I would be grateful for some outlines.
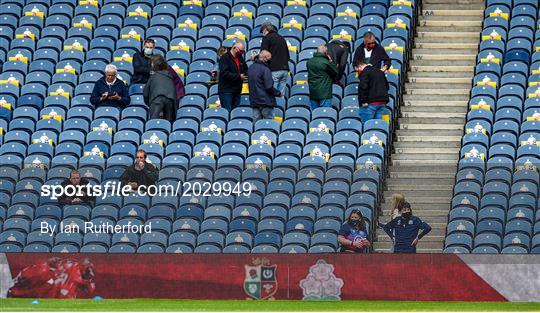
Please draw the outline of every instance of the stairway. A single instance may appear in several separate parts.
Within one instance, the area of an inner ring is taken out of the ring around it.
[[[402,193],[413,208],[413,213],[431,225],[433,229],[418,245],[417,252],[442,252],[447,219],[451,201],[459,154],[468,105],[469,93],[471,88],[483,18],[484,0],[424,0],[413,49],[405,90],[404,101],[398,123],[387,183],[382,206],[385,215],[378,219],[384,223],[388,221],[392,193]],[[374,245],[375,251],[386,252],[390,251],[392,243],[382,229],[377,229],[377,241]]]

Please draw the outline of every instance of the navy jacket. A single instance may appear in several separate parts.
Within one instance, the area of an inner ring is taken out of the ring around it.
[[[137,51],[133,56],[133,66],[134,72],[131,80],[131,84],[144,84],[148,81],[150,77],[151,67],[151,60],[150,56],[146,57],[142,51]]]
[[[251,106],[276,106],[276,97],[280,95],[280,91],[273,87],[274,82],[272,77],[272,73],[267,64],[257,59],[249,68],[248,73],[249,95]]]
[[[90,103],[95,106],[111,106],[115,107],[124,108],[130,104],[130,98],[128,88],[126,84],[120,79],[116,79],[116,81],[110,88],[107,84],[104,77],[101,77],[95,84],[92,94],[90,98]],[[116,93],[122,98],[118,101],[114,101],[107,98],[100,102],[100,97],[104,92],[108,92],[110,97]]]
[[[416,253],[416,246],[412,246],[412,243],[417,236],[420,239],[431,231],[431,227],[426,223],[416,216],[412,216],[408,221],[399,215],[385,225],[379,224],[394,241],[394,253]],[[420,229],[422,229],[422,233],[418,234]]]
[[[381,102],[385,103],[389,103],[389,93],[388,95],[389,85],[384,72],[380,70],[380,68],[368,65],[364,69],[358,77],[359,81],[359,88],[358,86],[359,98],[360,104],[367,103]]]

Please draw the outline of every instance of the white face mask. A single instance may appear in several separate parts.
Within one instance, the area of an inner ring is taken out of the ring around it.
[[[153,49],[151,48],[144,48],[144,54],[147,55],[152,55],[153,53]]]

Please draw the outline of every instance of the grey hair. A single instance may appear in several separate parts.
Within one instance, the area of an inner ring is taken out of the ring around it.
[[[105,71],[105,72],[114,71],[116,74],[117,72],[117,67],[113,64],[108,64],[107,66],[106,64]]]
[[[276,31],[276,27],[271,23],[270,22],[266,22],[262,24],[260,28],[260,31],[266,30],[270,32],[271,31]]]

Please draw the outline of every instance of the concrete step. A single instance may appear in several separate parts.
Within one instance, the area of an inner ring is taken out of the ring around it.
[[[429,234],[428,234],[422,238],[423,241],[428,242],[440,242],[444,241],[446,231],[445,229],[441,229],[433,228],[433,226],[432,225],[432,229]],[[381,229],[381,232],[377,231],[377,242],[387,242],[391,241],[391,240],[385,232]]]
[[[439,34],[435,31],[433,32],[424,33],[422,36],[418,36],[414,39],[416,43],[452,43],[456,47],[463,48],[462,44],[474,44],[478,45],[480,40],[480,32],[475,31],[469,33],[475,33],[478,38],[470,37],[465,37],[461,39],[457,37],[446,37],[443,35],[439,36],[431,35],[425,35],[426,34]],[[446,32],[441,34],[447,34]]]
[[[467,101],[458,101],[450,100],[452,101],[440,100],[435,101],[417,100],[406,100],[408,101],[404,101],[404,103],[403,107],[407,106],[420,107],[467,107],[468,105]],[[439,121],[436,122],[439,123]],[[416,121],[419,122],[421,121]]]
[[[423,65],[419,64],[417,65],[411,65],[410,70],[412,72],[468,72],[474,72],[474,65],[449,65],[445,66],[439,65],[433,65],[425,64]],[[465,61],[463,62],[467,62],[471,63],[469,61]],[[431,61],[426,61],[429,62]]]
[[[445,61],[429,60],[413,60],[410,62],[411,66],[411,71],[415,71],[412,69],[416,66],[431,66],[440,68],[444,69],[448,67],[472,66],[476,65],[475,64],[475,60],[449,60]]]
[[[470,91],[470,88],[456,88],[446,89],[434,87],[430,88],[426,88],[425,86],[418,85],[413,87],[415,88],[411,88],[411,86],[406,87],[406,93],[409,94],[416,94],[433,95],[431,96],[440,95],[469,95]]]
[[[446,154],[440,153],[434,153],[430,154],[392,154],[392,161],[416,161],[421,162],[425,160],[441,161],[445,160],[457,162],[459,158],[459,153],[450,153]]]
[[[425,49],[447,49],[450,54],[454,50],[468,49],[476,51],[479,45],[477,42],[472,42],[468,43],[462,42],[458,44],[452,41],[441,41],[439,42],[423,42],[415,41],[414,48]]]
[[[466,106],[418,106],[412,105],[410,106],[403,106],[401,110],[401,112],[440,112],[455,113],[460,112],[465,113],[469,110]]]
[[[412,50],[413,54],[429,54],[446,55],[450,54],[454,55],[466,55],[475,54],[475,50],[474,49],[470,49],[462,48],[458,47],[458,48],[451,49],[427,48],[416,48]]]
[[[476,55],[474,54],[443,54],[433,53],[429,54],[427,53],[423,53],[421,54],[415,51],[413,51],[413,60],[436,60],[440,61],[447,60],[468,60],[468,61],[472,60],[472,61],[476,60]],[[428,50],[426,49],[421,49],[424,50]]]
[[[454,179],[452,178],[426,178],[421,181],[422,185],[453,185],[454,183]],[[405,178],[391,178],[387,179],[387,185],[398,186],[409,186],[412,184],[418,183],[419,181],[415,179]]]
[[[414,147],[410,148],[396,148],[395,150],[396,154],[433,154],[437,153],[448,154],[458,154],[460,150],[458,149],[460,148],[451,148],[429,147],[422,147],[424,148],[417,147]]]
[[[407,159],[409,160],[393,160],[392,159],[391,164],[396,166],[409,165],[420,165],[425,164],[426,160],[411,160]],[[430,164],[445,165],[451,165],[457,163],[457,161],[455,160],[429,160]]]
[[[482,31],[481,20],[479,22],[473,21],[439,21],[431,20],[429,21],[421,21],[419,25],[418,31],[427,33],[438,32],[475,32],[479,35]],[[427,38],[425,37],[418,37],[421,38]]]
[[[403,112],[400,116],[407,118],[425,118],[430,119],[431,122],[437,121],[435,120],[439,118],[445,119],[454,118],[465,118],[466,114],[467,113],[448,113],[430,112],[426,113],[422,112]]]
[[[437,31],[431,32],[427,31],[423,31],[420,29],[417,33],[417,38],[456,38],[460,40],[467,38],[478,38],[480,37],[478,32],[474,31],[468,32],[462,32],[446,31],[440,32],[442,31]]]
[[[394,144],[394,149],[405,148],[460,148],[461,146],[461,140],[453,142],[408,142],[404,141],[400,142],[395,142]]]
[[[413,75],[408,77],[407,81],[411,83],[435,84],[446,85],[453,87],[457,85],[455,84],[460,84],[464,85],[471,86],[472,81],[471,77],[467,76],[461,77],[420,77]]]
[[[417,94],[413,95],[409,94],[404,94],[403,97],[404,101],[427,101],[436,102],[440,99],[433,99],[433,97],[429,95],[425,95]],[[465,101],[468,103],[469,99],[470,99],[468,94],[466,95],[445,95],[443,102],[444,101]]]
[[[438,173],[436,172],[443,173],[456,173],[457,169],[457,164],[442,167],[442,166],[426,164],[425,165],[417,166],[401,166],[397,167],[391,166],[388,168],[390,173],[395,172],[397,173],[402,172],[417,172]]]
[[[441,223],[447,222],[447,218],[450,207],[451,198],[443,197],[442,198],[434,197],[431,198],[423,197],[419,199],[412,199],[411,197],[407,197],[407,194],[404,195],[413,208],[418,208],[423,211],[427,209],[441,212],[437,216],[442,218],[445,217]],[[385,204],[387,208],[391,202],[391,197],[392,193],[388,192],[389,197],[385,198]],[[428,215],[424,215],[422,212],[422,218],[427,218]],[[434,216],[432,214],[428,216]],[[441,200],[434,200],[439,199]]]
[[[473,9],[467,10],[459,10],[437,9],[424,9],[422,10],[422,14],[421,18],[436,18],[436,19],[449,17],[453,18],[458,17],[473,17],[483,19],[484,11],[480,9],[474,10]],[[454,6],[449,6],[452,7]]]
[[[423,6],[423,10],[428,11],[433,10],[431,11],[440,10],[446,10],[450,7],[454,10],[459,11],[457,12],[462,13],[461,11],[470,10],[475,10],[473,11],[482,10],[486,9],[484,3],[461,4],[453,4],[449,5],[449,4],[445,2],[444,4],[424,4]]]
[[[457,130],[435,130],[426,135],[426,132],[422,130],[413,130],[407,129],[409,130],[397,130],[396,132],[398,136],[416,136],[437,137],[445,137],[462,136],[464,132]]]
[[[448,173],[426,172],[390,172],[389,175],[390,178],[413,178],[417,179],[432,178],[450,178],[454,179],[455,175],[455,173]]]
[[[442,130],[440,129],[449,130],[462,130],[463,128],[463,124],[414,124],[408,123],[406,124],[401,124],[399,125],[399,129],[421,130],[427,130],[425,131],[436,130]]]
[[[408,92],[408,90],[437,90],[441,91],[456,90],[467,90],[469,93],[471,88],[471,83],[462,84],[454,83],[441,84],[439,83],[407,83],[405,84],[405,88]]]
[[[467,78],[469,82],[472,81],[473,76],[474,76],[472,71],[470,72],[452,72],[454,71],[438,72],[414,71],[409,71],[407,77],[410,78],[463,78]]]

